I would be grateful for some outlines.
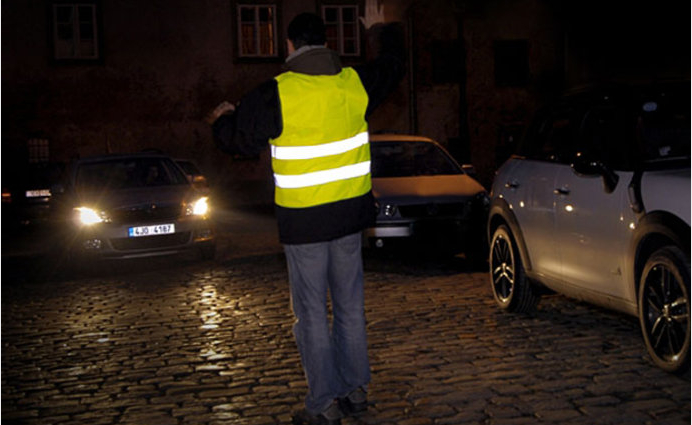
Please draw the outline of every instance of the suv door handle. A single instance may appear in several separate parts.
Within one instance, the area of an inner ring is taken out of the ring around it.
[[[569,195],[571,191],[567,188],[563,187],[559,188],[556,188],[553,192],[557,195]]]
[[[513,180],[505,183],[505,188],[512,189],[517,189],[520,185],[518,181],[514,180]]]

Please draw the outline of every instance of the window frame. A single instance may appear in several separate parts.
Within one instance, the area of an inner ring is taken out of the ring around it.
[[[102,9],[100,0],[80,0],[78,1],[52,1],[48,3],[48,11],[50,27],[50,43],[51,41],[50,57],[54,63],[101,63],[103,59],[103,22],[101,14]],[[61,40],[58,33],[61,24],[58,20],[58,9],[67,7],[71,8],[70,18],[72,26],[72,38],[69,44],[74,54],[68,55],[62,55],[59,46]],[[81,22],[91,23],[92,38],[90,39],[81,37]],[[79,49],[79,44],[86,40],[91,40],[93,52],[93,54],[82,54]],[[80,8],[87,7],[91,9],[91,15],[89,21],[80,21]]]
[[[336,42],[337,46],[327,45],[337,52],[341,57],[354,58],[362,57],[362,32],[360,28],[360,20],[359,20],[361,9],[360,5],[356,3],[325,3],[320,5],[320,14],[327,28],[331,23],[327,21],[326,10],[332,8],[337,9],[337,15],[338,17],[336,22],[337,30]],[[355,38],[353,42],[356,52],[344,52],[345,42],[344,32],[343,9],[350,8],[354,9],[355,20],[353,24],[355,28]],[[329,37],[327,41],[329,44]]]
[[[280,10],[279,5],[275,2],[247,1],[235,1],[233,5],[236,41],[235,45],[236,57],[239,61],[245,61],[250,62],[257,61],[261,62],[268,61],[272,62],[280,60],[282,56],[282,49],[280,41],[281,36],[280,29]],[[259,11],[262,8],[270,8],[272,11],[271,29],[273,34],[273,40],[270,42],[274,53],[268,54],[261,54],[261,47],[260,26]],[[249,54],[243,53],[243,49],[244,39],[242,35],[242,15],[241,10],[244,8],[250,8],[254,9],[254,29],[253,33],[255,48],[255,53]]]

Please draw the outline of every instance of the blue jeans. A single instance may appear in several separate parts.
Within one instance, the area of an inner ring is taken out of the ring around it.
[[[293,312],[296,318],[294,333],[308,384],[308,392],[305,403],[308,412],[315,414],[326,410],[335,398],[343,397],[353,390],[368,383],[371,378],[367,350],[362,256],[361,249],[361,234],[357,233],[326,242],[291,245],[283,245],[287,260]],[[332,325],[330,326],[327,302],[328,290],[331,297],[332,311]]]

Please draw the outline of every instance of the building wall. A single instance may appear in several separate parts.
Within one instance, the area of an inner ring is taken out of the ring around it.
[[[411,15],[415,16],[414,32],[416,41],[412,51],[416,59],[415,73],[418,131],[435,139],[447,147],[460,161],[473,164],[482,183],[488,188],[496,169],[506,158],[537,106],[547,95],[562,89],[562,49],[564,34],[555,10],[551,9],[552,2],[540,0],[519,0],[511,1],[493,0],[460,2],[452,0],[437,0],[432,2],[416,1],[411,8]],[[529,79],[525,85],[518,87],[500,87],[495,82],[494,42],[504,40],[526,40],[528,44]],[[456,81],[449,75],[439,76],[440,72],[436,67],[440,62],[459,69]],[[435,45],[446,44],[440,53],[435,53]]]
[[[3,146],[22,143],[27,137],[42,137],[50,139],[51,155],[54,160],[112,152],[135,151],[147,148],[161,149],[176,156],[191,156],[205,162],[214,157],[215,151],[208,126],[201,120],[207,111],[224,99],[237,100],[245,89],[278,72],[281,63],[236,66],[233,62],[231,16],[231,2],[224,0],[168,1],[103,0],[103,62],[99,64],[60,65],[51,63],[48,42],[47,6],[41,2],[3,1],[3,120],[12,115],[12,123],[3,127]]]
[[[318,2],[314,0],[279,1],[280,57],[272,61],[241,62],[235,56],[234,0],[155,0],[143,2],[136,0],[102,0],[103,62],[96,64],[55,64],[50,59],[48,1],[7,0],[2,2],[2,105],[3,121],[2,132],[3,164],[11,168],[11,158],[22,157],[28,138],[44,138],[50,140],[50,159],[58,161],[102,153],[136,151],[148,148],[160,149],[175,156],[193,157],[215,179],[222,183],[243,179],[260,180],[269,178],[267,154],[257,160],[233,161],[215,148],[209,126],[202,120],[205,114],[223,100],[236,101],[251,88],[281,72],[285,49],[286,28],[291,18],[302,11],[318,11]],[[402,89],[372,117],[372,129],[406,129],[406,91]],[[398,8],[385,6],[387,20],[399,19]]]
[[[551,7],[553,3],[540,0],[519,0],[512,2],[491,1],[476,9],[469,10],[464,23],[464,39],[468,46],[468,71],[467,100],[471,154],[481,179],[487,186],[491,183],[494,171],[507,159],[538,106],[553,94],[563,89],[563,47],[564,33],[558,16]],[[523,86],[511,87],[498,86],[495,77],[494,43],[508,40],[528,40],[529,81]]]
[[[431,136],[449,148],[460,161],[473,163],[481,181],[488,188],[495,171],[510,154],[537,109],[546,102],[567,90],[609,81],[618,81],[627,83],[690,78],[689,2],[646,3],[617,0],[606,2],[595,0],[567,0],[558,2],[547,0],[415,0],[407,14],[412,20],[413,43],[410,51],[416,64],[412,69],[415,92],[416,121],[413,125],[419,133]],[[495,43],[523,39],[528,44],[528,77],[526,83],[518,86],[501,86],[496,80]],[[457,81],[438,81],[435,63],[445,63],[449,66],[463,68]],[[434,49],[435,43],[458,42],[445,51],[447,58],[435,58]]]
[[[202,121],[205,114],[222,100],[236,101],[249,89],[280,72],[282,61],[245,63],[235,60],[233,14],[234,0],[101,0],[103,23],[103,62],[90,65],[57,65],[50,60],[48,0],[4,0],[2,6],[2,149],[3,177],[31,138],[49,139],[52,160],[66,160],[76,156],[157,148],[176,156],[192,157],[219,184],[238,184],[242,180],[269,181],[270,175],[267,154],[256,160],[237,161],[219,153],[213,143],[209,126]],[[475,164],[481,182],[488,187],[498,165],[506,158],[537,106],[566,87],[585,83],[595,76],[610,76],[612,69],[632,69],[630,59],[643,43],[659,54],[645,64],[649,72],[659,72],[659,63],[689,76],[689,39],[679,22],[689,16],[668,5],[652,17],[663,23],[661,29],[647,28],[650,8],[642,9],[637,19],[622,28],[621,10],[612,5],[605,14],[599,1],[504,0],[384,0],[386,19],[404,21],[408,37],[409,73],[391,98],[375,112],[370,122],[372,131],[411,132],[430,136],[449,148],[461,161]],[[494,43],[504,40],[527,40],[529,80],[518,87],[500,87],[495,82]],[[317,11],[321,0],[278,0],[282,37],[291,18],[301,11]],[[664,44],[649,41],[651,34],[663,36]],[[677,17],[670,25],[662,18]],[[614,62],[602,60],[614,56]]]

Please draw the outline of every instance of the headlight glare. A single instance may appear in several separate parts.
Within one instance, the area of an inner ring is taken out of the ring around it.
[[[188,215],[206,215],[209,211],[209,205],[207,197],[202,197],[193,202],[188,205],[186,211]]]
[[[100,213],[95,210],[91,208],[85,207],[76,208],[78,222],[83,225],[87,225],[87,226],[99,223],[106,221],[103,213]]]

